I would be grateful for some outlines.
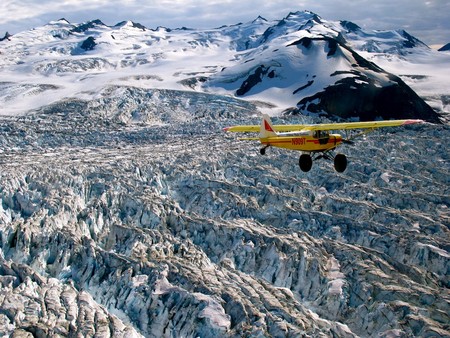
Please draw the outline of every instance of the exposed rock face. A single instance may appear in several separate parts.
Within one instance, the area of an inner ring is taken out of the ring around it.
[[[348,33],[353,32],[357,32],[361,30],[361,27],[354,23],[346,20],[343,20],[339,22],[342,26],[342,27],[346,29]]]
[[[72,29],[71,28],[71,33],[82,33],[87,31],[90,29],[95,28],[98,26],[105,26],[105,25],[101,20],[97,19],[95,20],[89,21],[85,23],[78,25]]]
[[[8,40],[13,36],[8,32],[6,32],[3,38],[0,38],[0,41],[7,40]]]
[[[93,50],[94,49],[96,45],[95,38],[91,37],[89,37],[85,40],[84,40],[80,47],[81,48],[87,51],[89,50]]]
[[[445,45],[438,50],[440,51],[449,51],[450,49],[450,43],[449,43]]]
[[[0,189],[2,200],[0,207],[0,331],[12,335],[108,336],[185,337],[386,336],[449,336],[449,276],[449,156],[442,148],[450,135],[449,126],[424,125],[378,131],[359,141],[357,146],[340,149],[350,156],[347,172],[337,175],[330,163],[317,161],[308,175],[299,171],[297,153],[273,149],[267,156],[259,156],[256,144],[239,142],[220,131],[225,125],[255,122],[253,105],[226,97],[201,96],[195,102],[191,93],[112,87],[92,101],[61,102],[27,117],[0,120]]]
[[[242,83],[240,87],[236,92],[237,95],[240,96],[244,95],[254,87],[254,86],[262,81],[262,76],[266,75],[268,71],[269,70],[262,65],[257,68],[256,69],[254,73],[249,75],[249,77]]]
[[[347,119],[356,118],[366,121],[371,121],[378,118],[389,119],[397,119],[420,118],[435,123],[440,123],[439,116],[432,108],[398,77],[387,73],[374,64],[366,60],[337,40],[330,38],[304,38],[292,45],[301,45],[309,49],[315,41],[328,41],[328,57],[334,56],[339,48],[349,51],[356,62],[352,65],[354,69],[347,72],[343,71],[337,71],[330,76],[340,76],[346,73],[352,75],[341,79],[312,96],[303,98],[297,105],[299,112],[327,113],[329,116]],[[380,74],[375,77],[370,73]]]
[[[305,112],[322,113],[327,112],[327,116],[334,118],[336,117],[346,119],[353,118],[357,118],[363,121],[372,121],[380,118],[385,119],[404,119],[419,118],[434,123],[440,123],[439,115],[399,78],[392,75],[388,75],[393,84],[385,87],[380,87],[379,84],[363,75],[347,78],[337,81],[335,85],[325,88],[325,90],[314,95],[303,99],[298,104],[298,112]]]

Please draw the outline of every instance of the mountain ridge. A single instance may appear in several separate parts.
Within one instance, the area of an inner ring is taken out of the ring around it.
[[[0,46],[12,54],[31,53],[26,51],[39,41],[49,57],[48,62],[43,56],[40,66],[35,63],[34,69],[46,76],[51,72],[77,75],[82,70],[86,72],[98,72],[99,77],[105,77],[110,68],[126,73],[139,71],[144,74],[158,69],[158,60],[169,59],[182,61],[183,71],[176,76],[167,72],[163,75],[152,74],[153,78],[164,79],[156,85],[158,89],[166,82],[166,88],[180,89],[179,83],[189,83],[188,88],[197,91],[225,92],[242,98],[263,101],[262,97],[268,98],[268,103],[279,107],[278,112],[286,110],[310,113],[307,109],[308,92],[311,101],[326,96],[322,99],[334,103],[315,106],[314,113],[319,109],[323,115],[339,118],[351,118],[360,117],[363,121],[373,117],[398,118],[406,114],[401,113],[397,116],[394,109],[388,109],[388,103],[378,109],[391,111],[385,114],[374,111],[361,111],[362,102],[337,111],[332,108],[343,105],[327,94],[326,87],[333,87],[332,75],[339,71],[339,78],[356,76],[350,73],[345,74],[349,66],[339,69],[336,62],[327,67],[328,58],[321,58],[324,71],[317,65],[313,67],[317,73],[311,75],[316,79],[300,80],[305,71],[300,56],[296,56],[298,64],[291,63],[283,76],[288,84],[290,75],[300,79],[291,89],[276,95],[271,94],[276,88],[270,89],[271,83],[278,81],[273,66],[267,75],[271,82],[259,76],[259,95],[251,94],[249,83],[245,78],[230,91],[229,87],[234,80],[220,74],[225,70],[225,74],[235,67],[242,74],[247,73],[249,77],[251,72],[260,66],[264,68],[272,67],[264,64],[264,58],[273,58],[272,63],[282,65],[278,69],[283,73],[283,58],[289,56],[282,51],[294,41],[303,38],[326,38],[335,45],[350,51],[360,65],[364,57],[353,49],[353,45],[365,52],[398,53],[399,58],[419,50],[430,52],[428,47],[404,31],[389,31],[365,32],[358,26],[347,21],[330,22],[309,11],[290,13],[281,20],[269,21],[259,17],[250,22],[204,30],[190,29],[171,29],[160,27],[154,30],[132,21],[124,21],[110,27],[98,19],[79,24],[72,24],[62,19],[41,28],[24,33],[23,40],[30,34],[36,37],[30,46],[15,49],[7,45]],[[397,104],[404,110],[410,110],[408,115],[438,123],[442,119],[418,95],[408,95],[404,102],[416,102],[411,105]],[[189,63],[189,56],[197,50],[206,55],[211,52],[211,61],[216,60],[216,64],[203,64],[201,59]],[[69,54],[82,56],[86,59],[73,60],[73,64],[80,67],[70,71],[70,60],[61,60]],[[405,88],[409,85],[400,81],[393,81],[393,85]],[[391,91],[391,100],[401,102],[395,91]],[[360,87],[359,81],[353,81],[348,88]],[[49,34],[60,41],[51,42],[44,34]],[[363,97],[361,101],[375,99],[372,95]],[[253,60],[260,61],[258,66],[250,66]],[[168,47],[167,42],[177,47],[171,51]],[[375,104],[368,104],[363,109],[371,109]],[[152,46],[160,51],[155,53],[150,50]],[[54,46],[50,48],[44,46],[47,42]],[[340,87],[344,87],[347,81],[340,82]],[[190,73],[200,75],[192,77],[186,76]],[[21,39],[21,33],[12,39]],[[8,69],[7,62],[1,69]],[[401,89],[402,94],[411,90]],[[226,85],[220,84],[220,76]],[[241,88],[245,81],[247,89]],[[179,75],[185,78],[177,81]],[[232,74],[233,78],[242,75]],[[269,56],[267,50],[273,50]],[[128,51],[132,51],[131,55],[127,56]],[[220,49],[224,52],[221,58]],[[378,81],[377,85],[385,86]],[[287,86],[280,83],[282,88]],[[375,86],[371,91],[376,92]],[[366,64],[374,62],[368,60]]]
[[[441,47],[438,51],[449,51],[450,49],[450,43],[447,44]]]

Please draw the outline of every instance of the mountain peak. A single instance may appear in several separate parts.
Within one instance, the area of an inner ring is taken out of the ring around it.
[[[306,11],[302,11],[290,12],[285,18],[285,20],[304,21],[312,20],[318,23],[321,23],[322,21],[320,17],[320,16],[313,12],[305,10]]]
[[[61,18],[55,22],[64,22],[62,23],[70,24],[70,23],[67,19],[63,18]]]
[[[126,20],[128,21],[123,21],[116,24],[114,27],[128,27],[140,29],[144,31],[147,30],[147,27],[139,23],[134,22],[130,20]]]
[[[64,18],[59,18],[61,19],[49,21],[45,26],[62,26],[71,25],[71,24],[68,20]]]
[[[8,32],[6,32],[3,38],[0,38],[0,41],[9,40],[11,40],[9,39],[13,36]]]
[[[418,39],[414,37],[408,33],[404,30],[399,30],[398,32],[406,39],[403,43],[403,46],[406,48],[411,48],[419,46],[423,46],[428,47],[427,45]]]
[[[266,21],[268,20],[263,17],[259,15],[257,18],[252,21],[252,23],[253,23],[268,22]]]
[[[447,43],[447,44],[440,48],[438,51],[450,51],[450,43]]]
[[[349,32],[356,32],[361,30],[361,27],[354,23],[350,21],[349,21],[344,20],[340,21],[341,26],[347,30]]]
[[[86,31],[97,26],[107,26],[99,19],[94,19],[96,20],[88,21],[77,26],[70,31],[72,32],[81,33]]]

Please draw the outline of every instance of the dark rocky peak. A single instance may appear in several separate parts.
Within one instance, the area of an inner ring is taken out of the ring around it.
[[[300,23],[311,20],[317,23],[322,23],[320,16],[310,11],[298,11],[296,12],[290,12],[284,20],[292,21],[296,21]]]
[[[343,37],[337,38],[326,36],[319,37],[304,37],[286,46],[297,46],[306,50],[319,49],[326,52],[328,57],[344,57],[339,51],[347,50],[346,55],[350,52],[352,57],[345,57],[353,69],[342,71],[337,71],[329,76],[333,77],[338,76],[343,77],[323,90],[309,97],[302,98],[297,105],[299,112],[311,112],[316,113],[327,112],[329,116],[344,119],[357,118],[361,120],[373,120],[378,118],[389,119],[401,119],[420,118],[435,123],[440,123],[439,115],[397,76],[386,72],[375,64],[369,61],[345,44]]]
[[[75,27],[75,25],[71,24],[69,21],[64,18],[61,18],[55,21],[51,21],[45,25],[46,28],[49,35],[53,36],[54,38],[63,39],[67,38],[72,32],[72,29],[76,28]]]
[[[216,29],[224,29],[230,27],[227,25],[223,25],[221,26],[214,28]],[[239,23],[236,25],[240,25],[243,23]]]
[[[322,24],[321,18],[316,14],[307,10],[302,12],[298,11],[289,13],[286,17],[281,20],[275,25],[268,28],[263,34],[262,38],[262,42],[266,42],[270,38],[276,37],[290,32],[291,31],[301,30],[313,28],[312,27],[317,24]]]
[[[231,25],[223,25],[219,27],[214,28],[217,29],[221,29],[225,30],[229,28],[230,29],[243,27],[241,26],[245,25],[241,22],[239,22],[239,23]]]
[[[311,28],[312,30],[314,26],[318,24],[318,22],[312,19],[311,19],[304,23],[303,25],[299,26],[298,31],[305,30],[309,32],[310,32]]]
[[[356,32],[361,30],[361,27],[354,23],[349,21],[343,20],[339,22],[344,29],[346,29],[348,33],[352,32]]]
[[[440,48],[438,51],[450,51],[450,43],[447,43],[447,44]]]
[[[143,25],[142,24],[131,21],[123,21],[118,23],[113,27],[119,27],[130,26],[134,28],[140,29],[144,31],[148,28]]]
[[[265,17],[259,16],[254,20],[253,19],[252,23],[267,22],[268,21],[264,18]]]
[[[97,19],[95,20],[89,21],[81,24],[72,29],[71,32],[76,33],[82,33],[97,26],[106,26],[101,20]]]
[[[80,47],[82,49],[86,51],[93,50],[97,44],[96,45],[95,38],[91,37],[89,37],[85,40],[84,40]]]
[[[316,37],[316,39],[308,37],[305,37],[298,40],[291,43],[292,44],[287,45],[287,47],[292,46],[296,46],[300,45],[306,47],[304,48],[309,48],[311,45],[313,39],[316,40],[318,39]]]
[[[114,27],[121,27],[125,26],[128,22],[129,21],[122,21],[114,25]]]
[[[156,29],[149,29],[154,32],[162,31],[167,32],[171,32],[172,30],[173,29],[162,26],[157,26]],[[182,28],[178,28],[174,29],[175,31],[178,30],[187,30],[185,31],[194,30],[189,28],[183,27]]]
[[[139,23],[136,23],[132,21],[132,25],[135,29],[136,28],[140,29],[144,31],[148,29],[143,25]]]
[[[403,36],[405,39],[403,43],[403,47],[408,48],[412,48],[420,46],[423,46],[428,47],[427,45],[418,39],[414,37],[408,33],[404,30],[400,30],[399,32],[401,36]]]
[[[440,124],[441,123],[439,114],[435,111],[408,86],[399,78],[391,74],[387,74],[393,84],[386,86],[381,86],[371,79],[362,73],[354,72],[355,77],[347,77],[338,81],[333,85],[326,87],[323,91],[302,99],[297,105],[299,113],[307,111],[314,113],[327,112],[329,118],[351,119],[356,118],[362,121],[371,121],[381,118],[385,120],[392,119],[422,119],[432,123]]]
[[[59,18],[61,19],[57,20],[57,22],[62,22],[67,24],[71,24],[70,23],[67,19],[63,18]]]
[[[327,56],[331,56],[335,55],[337,49],[340,44],[335,38],[322,36],[324,37],[319,37],[313,38],[309,37],[305,37],[290,44],[287,46],[297,45],[301,45],[308,49],[310,49],[312,46],[313,41],[327,41],[329,50],[328,51]]]
[[[325,36],[312,38],[304,37],[287,46],[302,46],[308,50],[319,47],[314,45],[316,41],[322,42],[320,46],[323,50],[323,40],[328,43],[327,57],[340,57],[336,52],[340,49],[345,49],[351,53],[353,60],[349,59],[353,69],[349,71],[337,71],[329,76],[333,77],[347,73],[350,75],[341,79],[312,96],[303,98],[298,104],[299,112],[311,112],[315,113],[326,112],[332,117],[347,119],[357,118],[361,120],[374,120],[378,118],[389,119],[402,119],[419,118],[434,123],[440,123],[439,115],[427,104],[409,87],[398,77],[385,71],[372,62],[368,61],[341,41],[335,38]],[[383,84],[384,80],[380,82],[384,77],[390,80],[388,85]],[[374,76],[375,72],[381,75]]]
[[[13,36],[8,32],[6,32],[3,38],[0,38],[0,41],[9,40],[11,40],[9,39]]]
[[[346,49],[351,52],[358,66],[366,68],[376,72],[380,72],[382,70],[374,64],[366,60],[360,56],[358,54],[345,44],[345,39],[339,33],[337,37],[321,36],[323,37],[304,37],[286,46],[296,46],[300,45],[308,49],[312,47],[314,41],[325,41],[328,45],[328,49],[327,56],[335,56],[338,47]]]
[[[44,26],[49,27],[49,26],[53,28],[56,27],[62,27],[73,26],[68,20],[64,18],[61,18],[57,20],[52,20],[44,25]]]

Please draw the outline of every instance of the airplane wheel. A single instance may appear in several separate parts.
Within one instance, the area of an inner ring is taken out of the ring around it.
[[[260,153],[261,155],[265,155],[266,153],[266,148],[265,147],[260,149]]]
[[[301,169],[304,172],[309,172],[312,166],[312,159],[310,155],[308,154],[302,154],[299,159],[299,165]]]
[[[344,172],[346,170],[347,164],[347,159],[345,155],[343,154],[337,154],[334,159],[334,166],[336,171],[340,173]]]

